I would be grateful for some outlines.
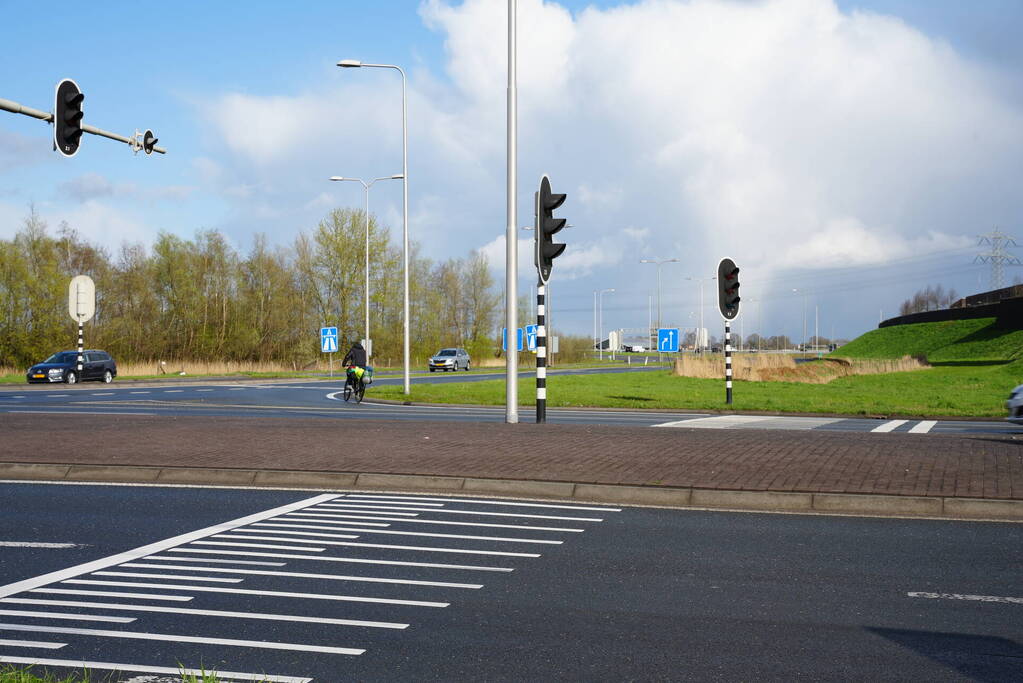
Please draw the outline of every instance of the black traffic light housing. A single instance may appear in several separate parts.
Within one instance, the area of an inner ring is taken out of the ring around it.
[[[732,320],[738,315],[740,298],[739,293],[740,284],[738,279],[739,269],[731,259],[725,258],[720,262],[717,275],[719,311],[726,320]]]
[[[147,129],[143,135],[143,149],[147,155],[151,155],[158,140],[152,131]]]
[[[57,85],[53,115],[54,135],[54,143],[56,150],[65,156],[71,157],[77,152],[82,134],[83,105],[84,95],[76,83],[70,79],[64,79]]]
[[[535,223],[535,246],[534,259],[541,281],[546,283],[550,276],[553,260],[564,252],[566,245],[553,242],[553,235],[566,226],[566,219],[553,217],[553,211],[563,204],[567,195],[552,193],[548,175],[544,175],[541,180],[539,190],[536,196]]]

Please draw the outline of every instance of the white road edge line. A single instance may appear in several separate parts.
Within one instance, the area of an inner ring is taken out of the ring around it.
[[[4,656],[0,656],[0,663],[22,664],[38,666],[56,666],[86,669],[98,669],[119,672],[131,672],[169,674],[176,676],[183,674],[199,676],[210,672],[199,669],[176,668],[83,660],[46,659]],[[216,671],[219,677],[226,680],[242,680],[275,683],[310,683],[314,680],[309,678],[263,674],[257,674],[222,671]]]
[[[280,515],[286,512],[299,509],[338,497],[338,494],[323,494],[212,526],[183,534],[100,559],[15,582],[0,587],[0,598],[40,587],[72,577],[107,568],[111,566],[133,560],[225,531]]]
[[[377,628],[406,629],[410,624],[399,623],[303,616],[297,615],[191,609],[171,606],[149,605],[133,605],[113,603],[61,600],[43,600],[12,598],[0,599],[0,603],[10,603],[49,606],[81,607],[129,611],[150,612],[253,619],[287,621]]]

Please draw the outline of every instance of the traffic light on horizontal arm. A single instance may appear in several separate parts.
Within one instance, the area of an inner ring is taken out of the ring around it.
[[[54,137],[55,149],[65,156],[74,156],[78,149],[83,131],[82,127],[84,94],[80,90],[76,83],[70,79],[64,79],[57,85],[53,115]]]

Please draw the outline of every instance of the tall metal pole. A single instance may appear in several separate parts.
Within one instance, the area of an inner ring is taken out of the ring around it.
[[[518,353],[516,344],[511,341],[517,335],[517,205],[517,109],[516,30],[517,0],[508,0],[508,74],[507,97],[507,218],[506,241],[506,325],[508,338],[506,358],[506,423],[518,423],[517,387]]]
[[[363,182],[365,194],[365,300],[365,316],[364,331],[366,342],[366,346],[370,346],[369,315],[369,305],[370,289],[369,282],[370,278],[369,261],[369,233],[370,229],[369,208],[369,192],[370,186]],[[367,359],[370,355],[370,349],[367,347]]]
[[[407,111],[406,78],[405,73],[400,67],[396,67],[402,78],[402,116],[403,138],[403,277],[404,290],[403,311],[404,328],[403,351],[404,370],[403,379],[404,395],[410,395],[410,316],[409,293],[409,241],[408,218],[408,176],[407,153]]]
[[[732,404],[732,381],[731,330],[730,321],[726,319],[725,324],[725,338],[724,342],[725,362],[726,396],[726,404]]]
[[[593,290],[593,334],[594,348],[597,348],[598,342],[598,335],[597,328],[598,322],[597,318],[598,314],[598,290]]]
[[[538,279],[536,304],[537,308],[536,369],[536,420],[537,424],[546,422],[546,373],[547,359],[546,348],[547,348],[545,287],[543,281]]]

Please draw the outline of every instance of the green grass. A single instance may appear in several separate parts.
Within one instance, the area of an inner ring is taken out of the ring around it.
[[[732,410],[859,415],[901,415],[910,417],[963,416],[1001,417],[1005,415],[1004,402],[1012,388],[1023,381],[1023,360],[1011,363],[987,366],[948,366],[916,371],[840,378],[827,384],[734,381],[733,405],[726,407],[723,380],[675,377],[664,371],[572,376],[549,375],[547,381],[548,406],[665,409]],[[503,405],[505,400],[504,380],[435,384],[413,384],[410,399],[414,402]],[[401,386],[375,386],[366,395],[371,398],[405,400]],[[535,389],[532,382],[526,381],[519,384],[519,403],[524,406],[534,405]]]
[[[120,680],[120,676],[115,673],[109,673],[101,679],[94,679],[87,670],[82,673],[72,673],[65,676],[58,677],[48,673],[37,673],[34,667],[16,667],[9,665],[0,665],[0,683],[99,683],[109,681]],[[207,672],[203,667],[200,674],[180,673],[182,683],[221,683],[215,671]]]
[[[926,358],[929,363],[985,363],[1008,362],[1023,357],[1023,329],[1012,330],[997,326],[994,318],[901,325],[872,330],[834,352],[832,356],[854,359],[895,359],[906,355]]]

